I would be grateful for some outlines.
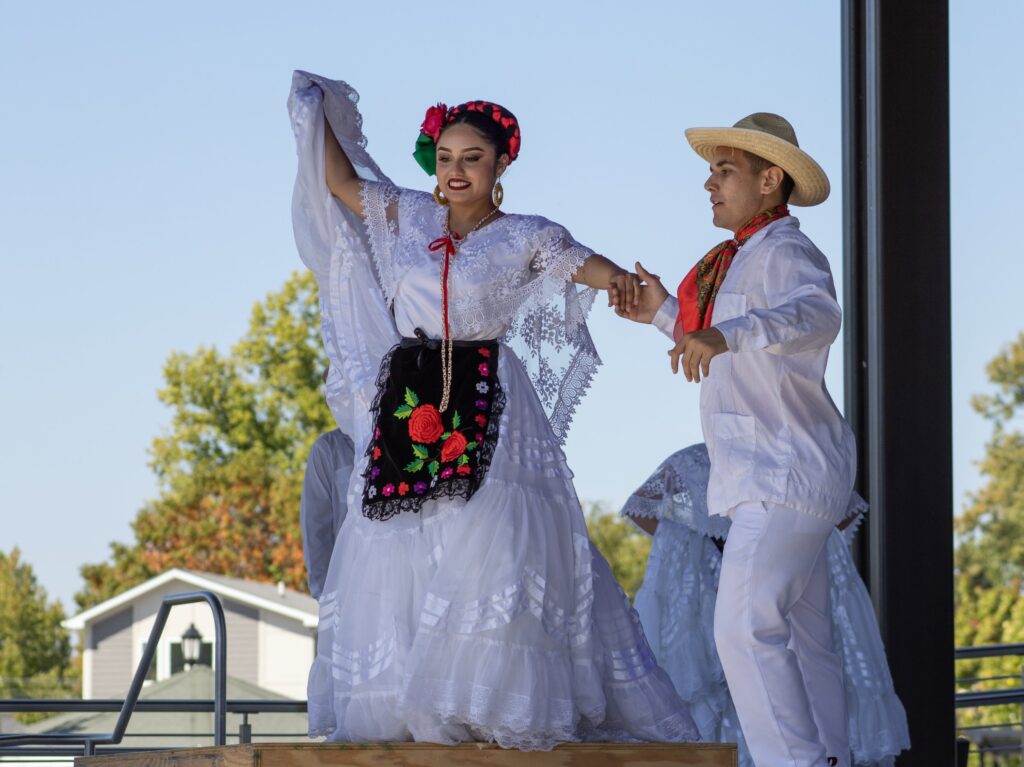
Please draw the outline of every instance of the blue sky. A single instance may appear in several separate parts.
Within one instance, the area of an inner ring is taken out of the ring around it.
[[[69,606],[81,564],[105,559],[109,540],[131,540],[129,521],[157,488],[147,465],[147,447],[169,418],[155,396],[168,353],[213,344],[225,350],[245,330],[251,306],[298,268],[288,216],[295,155],[284,105],[292,68],[302,68],[347,80],[359,90],[370,151],[398,183],[425,189],[431,185],[409,156],[424,109],[433,102],[486,98],[513,108],[524,129],[523,153],[504,181],[507,210],[542,214],[567,226],[578,239],[626,265],[638,258],[672,282],[725,233],[712,227],[702,184],[706,168],[683,141],[685,126],[727,124],[758,109],[783,113],[833,180],[833,197],[821,207],[798,212],[804,229],[830,258],[841,289],[841,136],[839,1],[756,2],[521,2],[516,3],[180,2],[172,4],[0,1],[0,340],[0,550],[19,546],[48,591]],[[1014,142],[1024,131],[1024,113],[1016,100],[1024,57],[1015,33],[1024,25],[1024,6],[1017,2],[951,0],[955,480],[958,500],[979,481],[971,462],[981,456],[988,429],[969,409],[969,396],[985,389],[984,364],[1024,326],[1019,296],[1024,270],[1011,232],[1022,202]],[[669,452],[700,440],[696,389],[668,371],[665,341],[654,330],[623,322],[598,306],[590,326],[606,364],[580,409],[566,448],[581,497],[617,506]],[[842,351],[837,343],[827,383],[841,404]]]

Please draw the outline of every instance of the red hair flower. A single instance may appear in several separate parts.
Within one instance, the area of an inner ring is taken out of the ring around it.
[[[517,127],[515,134],[509,138],[509,162],[514,161],[518,155],[521,143],[518,129]]]
[[[427,109],[420,131],[425,135],[428,136],[436,143],[439,137],[440,132],[445,122],[448,113],[448,109],[446,105],[442,103],[438,104]]]

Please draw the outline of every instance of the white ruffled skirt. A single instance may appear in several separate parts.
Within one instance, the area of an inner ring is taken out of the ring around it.
[[[603,558],[590,543],[566,461],[521,364],[503,346],[498,371],[506,396],[498,444],[486,479],[471,500],[425,502],[419,514],[403,513],[385,522],[368,520],[360,512],[361,478],[355,473],[349,496],[351,510],[338,536],[320,602],[318,647],[308,684],[310,736],[337,741],[417,740],[444,743],[480,740],[520,749],[550,749],[559,742],[585,740],[699,741],[699,732],[668,676],[658,667],[635,614]]]

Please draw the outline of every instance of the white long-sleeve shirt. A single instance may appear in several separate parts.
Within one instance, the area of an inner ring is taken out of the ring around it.
[[[739,503],[765,500],[838,522],[845,512],[857,471],[854,434],[832,400],[823,381],[830,347],[841,327],[841,313],[827,259],[801,231],[796,217],[776,220],[754,235],[738,251],[715,299],[711,324],[724,335],[729,350],[715,357],[701,385],[701,414],[703,430],[711,459],[708,503],[711,514],[728,515]],[[658,312],[653,323],[670,338],[679,309],[675,297],[668,298]]]
[[[300,504],[300,522],[309,588],[312,596],[317,599],[321,594],[337,536],[347,512],[347,493],[354,462],[353,441],[338,428],[321,435],[313,444],[307,462]]]

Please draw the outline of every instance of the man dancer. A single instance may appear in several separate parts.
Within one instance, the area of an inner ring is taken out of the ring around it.
[[[839,332],[841,317],[828,261],[800,229],[786,205],[817,205],[827,198],[830,186],[824,171],[798,144],[792,126],[778,115],[757,112],[728,128],[698,128],[685,131],[692,148],[711,165],[705,189],[710,193],[714,225],[731,230],[735,236],[710,251],[683,280],[676,300],[638,263],[637,274],[647,282],[637,308],[623,316],[655,325],[678,342],[669,353],[674,373],[681,364],[686,380],[701,382],[701,420],[711,462],[708,496],[709,513],[730,516],[733,524],[724,551],[715,615],[715,641],[749,748],[757,767],[849,765],[850,756],[840,662],[832,648],[824,549],[827,538],[845,511],[855,478],[854,435],[829,396],[823,380],[830,346]]]

